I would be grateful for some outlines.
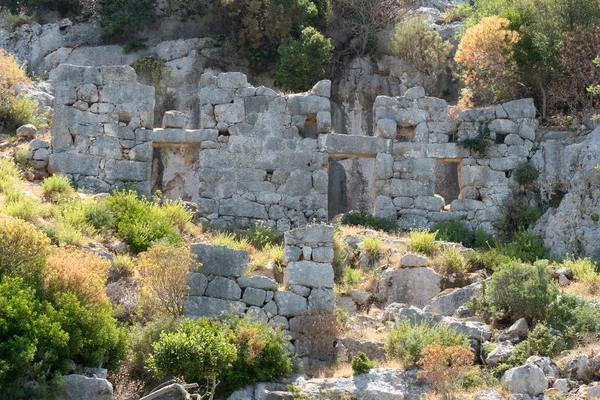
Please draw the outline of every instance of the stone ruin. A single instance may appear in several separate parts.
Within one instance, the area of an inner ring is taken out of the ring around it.
[[[218,317],[223,313],[246,314],[260,320],[282,328],[290,339],[290,350],[306,362],[310,362],[307,357],[325,359],[328,354],[315,355],[307,341],[307,319],[317,314],[333,315],[334,301],[333,241],[334,230],[332,226],[324,225],[309,225],[285,233],[284,261],[286,265],[284,269],[284,284],[287,290],[280,290],[278,283],[267,276],[257,276],[247,277],[248,259],[248,251],[230,249],[225,246],[202,244],[192,244],[191,251],[202,265],[197,271],[191,273],[188,278],[188,293],[184,306],[184,314],[185,318]],[[331,342],[328,350],[333,351]]]
[[[161,192],[164,197],[197,203],[199,215],[205,223],[218,227],[245,227],[260,219],[284,232],[312,221],[322,222],[348,210],[360,210],[397,221],[398,228],[425,228],[443,220],[466,220],[474,228],[481,226],[492,232],[492,222],[503,216],[501,207],[514,182],[510,171],[531,155],[537,127],[536,110],[531,99],[513,101],[493,108],[463,111],[450,115],[445,100],[427,97],[421,87],[409,89],[403,97],[377,96],[373,109],[375,137],[331,133],[331,81],[320,81],[309,93],[281,95],[265,87],[252,87],[242,73],[202,74],[198,96],[199,120],[195,129],[183,129],[190,124],[185,114],[174,111],[165,113],[161,128],[154,128],[155,89],[136,82],[136,73],[129,67],[90,67],[60,65],[51,76],[56,88],[56,103],[49,171],[69,176],[79,186],[93,192],[102,192],[125,185],[137,187],[143,193]],[[459,140],[476,136],[486,131],[494,142],[484,157],[457,144]]]

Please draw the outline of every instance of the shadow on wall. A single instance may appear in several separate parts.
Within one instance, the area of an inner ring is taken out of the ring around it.
[[[361,157],[348,157],[346,158],[329,158],[329,164],[328,211],[328,217],[330,220],[337,215],[348,212],[353,210],[362,211],[372,214],[374,212],[375,198],[375,158]]]

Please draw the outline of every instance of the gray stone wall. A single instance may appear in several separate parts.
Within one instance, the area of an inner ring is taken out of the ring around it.
[[[375,103],[376,136],[394,141],[391,152],[382,152],[377,154],[378,164],[376,215],[387,218],[397,218],[399,228],[425,228],[443,220],[466,220],[475,228],[481,226],[489,231],[493,230],[492,223],[502,217],[501,207],[515,182],[510,173],[519,163],[527,161],[532,154],[537,127],[536,110],[532,99],[517,100],[492,108],[461,111],[449,116],[447,103],[440,99],[425,97],[421,88],[412,88],[401,99],[379,96]],[[457,142],[464,139],[476,137],[487,132],[492,142],[485,156],[460,146]],[[457,199],[444,199],[439,193],[459,193]],[[456,163],[450,168],[444,168],[444,163]],[[457,176],[451,176],[453,167]]]
[[[231,250],[225,246],[202,244],[193,244],[190,249],[202,266],[188,276],[188,294],[184,306],[184,314],[185,318],[218,317],[225,313],[246,314],[284,329],[290,339],[290,348],[299,357],[309,356],[309,350],[302,320],[314,314],[333,314],[334,296],[333,288],[334,276],[331,263],[333,259],[333,227],[325,225],[310,225],[285,233],[285,261],[287,265],[284,271],[285,290],[274,280],[265,276],[257,276],[247,277],[248,251]]]

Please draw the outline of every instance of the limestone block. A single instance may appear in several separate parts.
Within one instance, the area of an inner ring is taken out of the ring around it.
[[[227,73],[222,73],[217,76],[216,82],[218,87],[228,89],[236,89],[249,86],[248,84],[246,75],[240,72],[225,72]]]
[[[486,187],[491,187],[498,185],[506,184],[507,179],[504,173],[500,171],[494,171],[485,166],[463,166],[461,170],[462,182],[463,186],[473,186],[477,188]]]
[[[498,104],[500,105],[496,105],[496,110],[495,108],[496,113],[496,117],[497,119],[501,119],[508,118],[508,115],[504,109],[502,105]]]
[[[242,289],[248,288],[252,288],[261,289],[267,291],[272,291],[277,290],[278,286],[277,282],[270,278],[263,276],[254,276],[249,278],[242,277],[237,280],[238,284]]]
[[[427,264],[427,259],[423,256],[417,254],[411,253],[407,253],[402,256],[402,257],[400,261],[400,265],[403,267],[425,267]]]
[[[331,94],[331,81],[329,80],[321,80],[315,84],[311,90],[311,93],[317,96],[325,97],[326,98],[330,98]]]
[[[427,122],[423,121],[416,126],[413,132],[412,137],[412,142],[423,143],[428,143],[433,142],[433,136],[430,140],[430,130]],[[444,139],[443,142],[447,142],[447,135],[442,135]]]
[[[442,210],[443,202],[441,198],[434,196],[417,196],[414,201],[414,207],[426,210],[433,211],[438,211]]]
[[[374,155],[378,153],[391,153],[391,141],[387,139],[365,136],[359,136],[336,134],[319,135],[319,150],[325,152],[332,154]]]
[[[333,313],[334,305],[334,293],[333,289],[313,289],[310,294],[308,298],[308,307],[309,311],[316,312],[324,312]]]
[[[50,152],[48,148],[41,148],[36,150],[35,150],[32,155],[32,160],[47,161],[48,161],[50,156]]]
[[[328,243],[333,244],[334,227],[327,225],[310,225],[284,233],[284,239],[286,246],[303,245],[316,245],[322,243]]]
[[[58,396],[58,400],[76,400],[80,399],[99,400],[111,400],[113,395],[113,386],[109,381],[103,378],[93,377],[88,377],[81,375],[71,374],[64,377],[64,385],[62,393]]]
[[[151,163],[147,162],[129,161],[121,160],[113,164],[111,168],[107,168],[106,175],[106,179],[110,181],[128,181],[149,182],[151,175]]]
[[[391,119],[381,119],[377,122],[377,126],[375,136],[387,139],[395,139],[397,132],[398,127],[396,121]]]
[[[307,297],[309,296],[311,292],[311,288],[305,286],[297,285],[291,285],[288,290],[300,296]]]
[[[136,146],[131,149],[129,155],[130,160],[151,162],[153,158],[153,147],[152,142],[147,142]]]
[[[532,142],[535,141],[536,133],[535,129],[527,125],[521,125],[521,126],[518,133],[521,138],[526,139]]]
[[[200,128],[206,129],[207,128],[213,128],[216,126],[216,122],[214,112],[214,107],[210,104],[205,104],[200,106]]]
[[[309,195],[313,186],[312,175],[311,171],[296,170],[292,171],[285,184],[280,187],[278,191],[279,193],[284,194],[291,196],[304,196]]]
[[[197,261],[202,264],[200,271],[207,275],[214,275],[232,277],[239,277],[244,275],[247,268],[249,256],[247,251],[241,250],[234,250],[225,246],[204,244],[191,244],[191,251],[196,257]]]
[[[413,180],[403,179],[392,179],[389,184],[389,194],[393,197],[406,197],[429,196],[434,196],[435,186],[433,182],[425,182]]]
[[[36,127],[34,125],[30,124],[26,124],[26,125],[21,126],[17,129],[16,134],[17,138],[28,139],[32,139],[36,137],[38,131]]]
[[[312,260],[319,263],[329,263],[333,262],[334,252],[332,247],[319,247],[317,248],[313,248],[312,251]]]
[[[424,229],[428,228],[429,224],[429,220],[425,217],[418,215],[409,215],[405,214],[398,217],[397,228],[401,230],[418,229]]]
[[[208,283],[208,278],[204,274],[196,272],[191,272],[193,273],[188,274],[186,279],[187,289],[187,294],[191,296],[203,296],[206,290]]]
[[[517,133],[519,130],[519,126],[514,122],[510,120],[506,119],[497,119],[489,123],[488,127],[491,132],[501,133],[506,134],[513,133]]]
[[[245,117],[245,108],[243,99],[235,99],[232,104],[219,104],[214,107],[215,111],[216,120],[220,122],[224,122],[230,124],[238,123],[244,121]]]
[[[203,317],[214,318],[222,316],[225,313],[234,313],[239,314],[243,313],[246,307],[245,303],[238,301],[233,301],[201,296],[191,296],[186,298],[184,305],[184,318],[191,318],[195,319]]]
[[[256,306],[251,306],[246,312],[246,316],[252,320],[257,321],[259,321],[266,324],[268,322],[268,318],[269,318],[266,312],[260,308]]]
[[[400,268],[385,272],[378,283],[376,290],[379,296],[384,300],[385,304],[397,303],[401,303],[423,307],[429,304],[434,297],[440,292],[440,284],[442,277],[431,268],[421,267],[413,268]]]
[[[206,290],[205,295],[209,297],[219,298],[229,300],[239,300],[241,296],[241,290],[237,283],[232,279],[227,278],[220,276],[215,276],[208,284]]]
[[[432,300],[432,312],[448,316],[453,314],[463,305],[470,300],[475,295],[476,291],[482,284],[476,283],[462,288],[450,289],[449,291],[445,291],[441,293]]]
[[[278,312],[277,306],[274,300],[270,300],[263,308],[263,310],[268,316],[272,316],[277,314]]]
[[[108,103],[95,103],[90,106],[89,109],[90,112],[100,114],[107,114],[112,113],[116,110],[116,106],[112,104]]]
[[[457,199],[452,201],[451,206],[451,211],[464,211],[477,210],[481,210],[485,209],[485,205],[482,201],[465,199]]]
[[[427,157],[436,158],[448,158],[459,159],[468,157],[470,153],[469,149],[464,148],[459,146],[455,143],[435,143],[427,145]]]
[[[285,317],[291,317],[298,316],[303,314],[307,312],[308,306],[307,299],[291,292],[286,291],[284,292],[276,292],[274,298],[278,310],[278,314]]]
[[[407,100],[414,100],[419,99],[425,97],[425,90],[424,88],[420,86],[416,86],[416,87],[411,88],[406,91],[403,97]]]
[[[283,330],[287,330],[289,329],[289,325],[288,320],[286,317],[280,316],[279,315],[271,318],[271,326],[275,329],[279,327]]]
[[[512,134],[507,135],[504,140],[505,145],[516,146],[520,146],[524,144],[524,142],[522,138],[517,134],[516,133],[512,133]]]
[[[98,138],[91,143],[89,150],[90,155],[98,156],[104,158],[122,159],[121,149],[119,141],[117,138],[104,136]]]
[[[326,133],[331,131],[332,129],[332,124],[331,113],[328,111],[319,111],[317,114],[317,131],[320,133]]]
[[[309,246],[303,246],[302,249],[302,255],[304,260],[311,260],[312,252],[312,248]]]
[[[34,139],[29,145],[30,150],[35,150],[45,148],[49,148],[49,143],[46,141],[38,139]]]
[[[328,188],[328,175],[326,171],[322,169],[319,169],[312,172],[312,186],[318,193],[323,194],[327,194]]]
[[[534,365],[527,365],[519,367],[513,368],[505,372],[501,382],[503,387],[511,393],[518,393],[536,396],[544,393],[548,386],[548,381],[543,372],[540,368]]]
[[[265,300],[266,296],[266,292],[265,290],[249,287],[243,291],[244,293],[242,299],[247,305],[252,306],[262,306]]]
[[[71,174],[77,174],[94,176],[98,176],[100,162],[101,158],[96,156],[83,155],[71,153],[54,153],[50,155],[48,170],[50,173]]]
[[[77,97],[78,99],[88,103],[95,103],[99,101],[99,95],[97,86],[91,83],[86,83],[79,87],[77,91]]]
[[[287,97],[287,109],[290,115],[294,115],[301,114],[299,115],[315,114],[321,111],[330,111],[330,99],[319,96],[302,94],[293,94],[288,96]]]
[[[285,279],[288,285],[300,285],[315,288],[332,288],[334,281],[334,274],[331,264],[325,263],[319,263],[308,261],[299,261],[295,262],[290,262],[284,271]]]
[[[508,171],[514,169],[519,163],[523,161],[521,158],[513,157],[504,157],[500,158],[490,158],[490,166],[493,170],[502,171]]]
[[[401,158],[422,158],[427,157],[427,145],[421,143],[402,142],[398,143],[393,143],[393,156]]]
[[[378,153],[376,157],[376,164],[375,162],[376,170],[376,179],[386,180],[391,178],[393,174],[394,159],[392,155],[387,153]]]
[[[375,217],[391,220],[396,220],[397,216],[396,208],[391,198],[387,196],[380,195],[376,197],[375,208]]]
[[[162,128],[185,128],[187,116],[185,113],[178,111],[166,111],[163,117],[162,124]]]
[[[412,208],[414,204],[414,199],[411,197],[397,197],[393,199],[394,207],[395,205],[397,209],[405,209]]]
[[[265,87],[266,86],[261,86],[257,88],[256,91],[255,95],[258,96],[276,97],[279,95],[273,89]],[[246,88],[249,89],[251,88]]]
[[[521,99],[508,102],[503,104],[502,106],[505,111],[510,119],[523,118],[530,118],[532,119],[536,117],[537,111],[535,107],[534,102],[532,98],[528,98],[526,99]]]
[[[443,317],[439,324],[447,326],[466,336],[471,339],[479,341],[484,340],[482,341],[490,340],[492,333],[489,327],[485,324],[481,322],[475,321],[464,321],[456,318],[450,317]]]

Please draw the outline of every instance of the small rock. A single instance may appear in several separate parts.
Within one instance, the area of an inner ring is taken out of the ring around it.
[[[516,394],[526,394],[536,396],[544,393],[548,386],[548,382],[542,370],[538,367],[534,365],[525,365],[507,370],[502,379],[502,386],[511,393]]]
[[[570,280],[564,275],[563,274],[559,274],[558,277],[558,282],[560,286],[566,286],[570,284]]]
[[[553,387],[557,389],[563,393],[567,393],[569,390],[569,384],[567,379],[560,378],[562,379],[558,379],[554,382]]]
[[[500,364],[508,360],[512,354],[514,350],[514,346],[509,342],[508,342],[498,344],[496,348],[488,354],[486,358],[486,362],[489,367],[494,368]]]
[[[506,330],[506,335],[510,337],[517,337],[521,339],[523,339],[527,337],[528,332],[529,328],[526,319],[522,318],[518,319],[513,325]]]
[[[18,128],[16,132],[17,138],[25,139],[29,140],[30,139],[34,139],[36,136],[38,132],[37,128],[33,125],[31,124],[27,124]]]
[[[474,395],[474,400],[502,400],[502,395],[495,390],[491,389],[483,392],[479,392]]]
[[[412,253],[406,253],[401,259],[400,263],[402,267],[423,267],[427,265],[427,260],[425,257]]]
[[[425,90],[424,88],[420,86],[416,86],[407,90],[404,95],[405,100],[413,100],[425,97]]]
[[[371,293],[363,291],[356,290],[352,290],[350,294],[351,298],[354,300],[357,305],[362,306],[366,305],[369,301],[371,297]]]

